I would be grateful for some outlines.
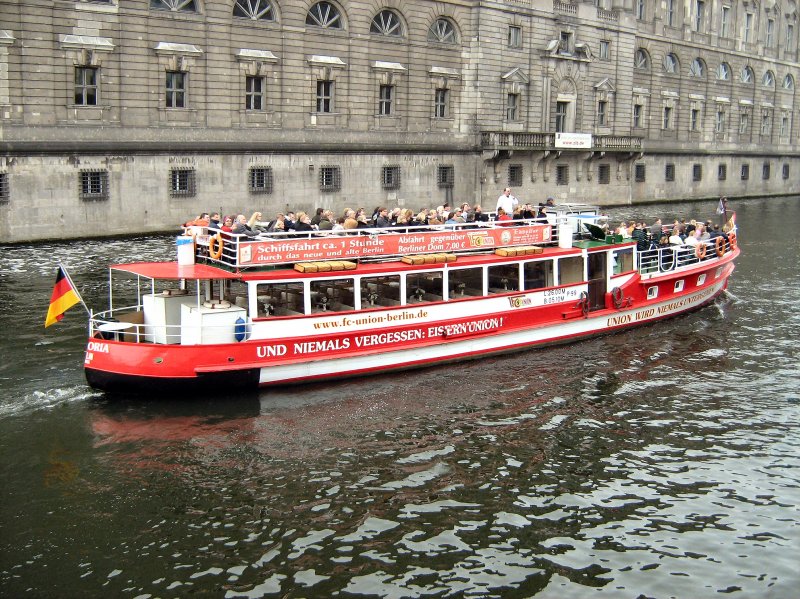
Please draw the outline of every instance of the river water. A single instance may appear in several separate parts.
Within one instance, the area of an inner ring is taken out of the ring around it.
[[[798,597],[800,593],[800,371],[798,364],[800,285],[800,198],[735,201],[743,251],[728,292],[714,304],[684,317],[578,344],[368,379],[234,397],[162,400],[108,398],[86,387],[81,371],[86,317],[76,305],[57,326],[42,328],[59,257],[90,304],[102,309],[108,263],[174,256],[174,239],[161,237],[0,247],[0,498],[0,597],[555,597]],[[615,217],[714,216],[711,203],[613,209]]]

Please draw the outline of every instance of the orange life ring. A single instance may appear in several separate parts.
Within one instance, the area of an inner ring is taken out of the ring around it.
[[[707,251],[707,247],[705,243],[699,243],[696,245],[695,252],[697,259],[701,259],[705,258]]]
[[[726,253],[724,238],[721,236],[717,236],[715,239],[715,250],[718,257],[722,257]]]
[[[209,241],[209,256],[213,259],[217,260],[221,258],[223,250],[224,244],[221,236],[218,232],[217,234],[211,237]]]
[[[731,251],[732,250],[736,249],[737,245],[737,237],[735,232],[731,232],[728,234],[728,238]]]

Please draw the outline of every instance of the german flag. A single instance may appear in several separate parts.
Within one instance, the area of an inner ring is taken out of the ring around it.
[[[71,280],[62,266],[59,266],[56,279],[49,306],[44,326],[47,327],[61,320],[65,312],[74,305],[82,301]]]

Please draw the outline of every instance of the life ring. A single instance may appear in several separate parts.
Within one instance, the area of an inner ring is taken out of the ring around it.
[[[619,309],[623,306],[624,300],[624,293],[622,289],[618,287],[613,287],[611,294],[612,302],[615,308]]]
[[[724,239],[721,235],[715,238],[715,250],[718,257],[723,257],[726,251]]]
[[[209,255],[212,259],[217,260],[221,258],[223,250],[224,244],[223,240],[220,234],[218,233],[209,239]]]
[[[705,258],[707,251],[707,247],[705,243],[698,243],[695,247],[695,253],[697,258],[701,260]]]
[[[579,305],[582,314],[584,318],[588,317],[590,305],[589,307],[589,301],[588,292],[584,291],[580,293]]]
[[[171,289],[166,289],[162,291],[162,295],[166,297],[187,295],[187,290],[183,289],[177,289],[173,288]]]
[[[732,250],[736,249],[737,245],[737,237],[735,232],[731,232],[728,234],[728,238],[731,251]]]
[[[231,303],[225,300],[208,300],[203,302],[203,307],[213,309],[226,309],[231,307]]]

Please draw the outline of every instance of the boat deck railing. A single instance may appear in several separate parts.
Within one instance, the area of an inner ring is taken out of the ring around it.
[[[638,252],[639,273],[644,274],[651,274],[664,273],[689,267],[695,266],[699,263],[721,258],[735,248],[735,242],[723,237],[702,241],[697,245],[675,245],[661,246]],[[722,240],[719,244],[716,239]]]

